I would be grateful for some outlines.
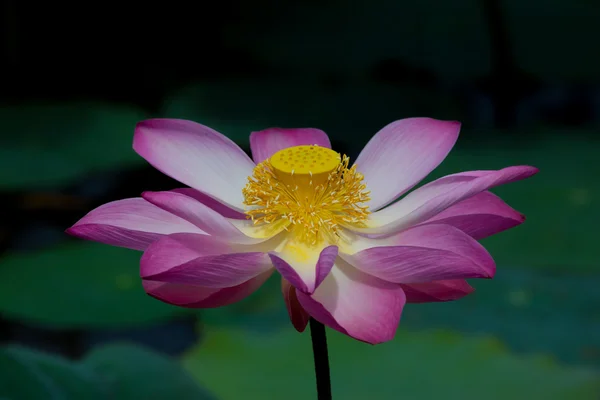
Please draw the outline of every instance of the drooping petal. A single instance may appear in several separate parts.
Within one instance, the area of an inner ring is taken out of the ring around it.
[[[258,164],[271,156],[278,151],[290,147],[305,145],[317,145],[321,147],[331,148],[331,143],[326,133],[318,129],[312,128],[297,128],[293,129],[273,128],[250,133],[250,145],[254,161]]]
[[[307,293],[312,293],[323,281],[329,273],[333,266],[338,253],[338,246],[318,247],[312,247],[296,241],[288,241],[280,251],[270,251],[269,255],[274,266],[283,277],[295,287],[300,290]]]
[[[473,292],[475,289],[464,280],[456,279],[458,280],[443,280],[423,283],[405,284],[400,285],[403,289],[406,295],[407,301],[409,303],[443,302],[457,300]]]
[[[299,301],[302,306],[313,318],[330,327],[354,338],[372,344],[376,344],[388,341],[394,337],[406,299],[403,290],[399,285],[386,282],[357,270],[338,257],[336,264],[327,277],[312,295],[306,294],[298,290],[296,292]]]
[[[158,207],[140,198],[131,198],[107,203],[91,211],[66,231],[69,234],[83,239],[95,241],[105,244],[139,250],[145,250],[151,243],[165,235],[181,232],[204,234],[202,230],[189,222]]]
[[[235,303],[242,300],[252,294],[264,284],[273,273],[275,269],[270,269],[237,286],[221,289],[216,293],[205,299],[200,303],[194,305],[195,308],[215,308]]]
[[[269,278],[274,270],[269,270],[239,285],[226,288],[208,288],[194,285],[178,284],[143,280],[143,285],[147,293],[151,296],[169,304],[189,308],[214,308],[232,304],[245,298],[261,287],[264,282]]]
[[[408,118],[393,122],[384,127],[369,141],[356,160],[357,169],[364,175],[367,189],[371,191],[369,206],[374,212],[392,202],[419,182],[443,161],[456,142],[460,128],[460,123],[452,121],[443,121],[427,118]]]
[[[303,332],[308,324],[310,317],[307,312],[303,309],[298,300],[295,287],[289,283],[286,279],[282,277],[282,292],[286,305],[290,319],[292,324],[298,332]]]
[[[479,240],[519,225],[525,221],[525,216],[512,208],[497,196],[487,191],[485,191],[462,201],[450,207],[426,221],[422,224],[428,224],[432,223],[439,224],[451,225],[459,229],[468,234],[472,237]]]
[[[226,242],[218,240],[208,235],[178,234],[174,234],[163,237],[161,243],[155,242],[153,246],[148,248],[142,259],[140,272],[143,279],[153,280],[150,277],[165,272],[173,268],[186,263],[199,257],[226,254],[232,252],[234,246]]]
[[[182,194],[193,198],[212,209],[216,211],[220,214],[227,218],[236,219],[246,219],[246,214],[235,210],[205,194],[197,190],[190,188],[179,188],[171,190],[173,192]]]
[[[142,283],[145,290],[149,295],[169,304],[180,306],[184,306],[190,304],[198,303],[223,289],[213,288],[209,288],[193,285],[176,284],[146,280],[142,280]]]
[[[339,255],[359,270],[384,280],[395,283],[424,283],[438,280],[476,278],[491,278],[495,273],[495,264],[492,258],[482,245],[465,233],[458,229],[448,225],[439,225],[433,224],[418,226],[384,239],[371,239],[357,237],[352,246],[356,253]]]
[[[227,243],[219,241],[207,235],[181,234],[175,234],[164,237],[150,245],[142,257],[140,264],[142,278],[147,280],[190,285],[196,285],[208,288],[225,288],[239,285],[271,269],[272,265],[268,256],[264,252],[253,251],[253,246],[240,246],[234,247]]]
[[[243,199],[242,190],[253,170],[254,164],[250,158],[233,142],[228,138],[210,128],[191,121],[172,119],[150,119],[137,124],[133,144],[134,150],[156,168],[167,175],[241,212],[243,211]]]
[[[447,176],[434,181],[415,190],[399,201],[385,208],[370,215],[366,228],[349,228],[358,232],[369,234],[389,235],[419,224],[433,217],[457,203],[496,186],[524,179],[530,177],[538,172],[537,168],[526,166],[514,166],[495,171],[473,171]]]
[[[244,244],[250,244],[259,243],[272,237],[283,230],[288,222],[282,219],[280,223],[267,224],[260,226],[254,226],[250,220],[235,220],[226,218],[221,214],[189,196],[171,191],[166,191],[162,192],[144,192],[142,195],[144,199],[153,204],[192,223],[203,231],[210,235],[230,242]]]

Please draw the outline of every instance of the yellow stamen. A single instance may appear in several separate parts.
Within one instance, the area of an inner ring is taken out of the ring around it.
[[[243,192],[245,204],[251,208],[246,211],[248,218],[252,219],[255,225],[269,224],[286,220],[290,223],[289,231],[299,240],[308,244],[314,245],[324,240],[336,244],[342,237],[341,226],[353,226],[362,227],[369,213],[368,207],[364,204],[370,200],[366,185],[362,183],[363,175],[356,171],[356,165],[348,169],[349,158],[329,149],[315,146],[297,146],[279,151],[270,158],[257,165]]]

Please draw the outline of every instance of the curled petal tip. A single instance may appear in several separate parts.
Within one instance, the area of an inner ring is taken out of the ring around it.
[[[152,205],[152,201],[150,201],[155,193],[161,193],[159,192],[150,191],[146,190],[147,191],[143,191],[140,196],[145,200],[151,203]]]
[[[526,165],[521,168],[523,168],[527,170],[528,177],[530,177],[537,174],[539,172],[539,168],[532,166]]]
[[[457,130],[460,130],[462,123],[460,121],[454,120],[449,120],[447,121],[442,121],[440,122],[445,122],[450,125],[454,125]]]
[[[496,267],[495,264],[487,271],[486,271],[482,277],[484,279],[493,279],[495,275],[496,271]]]
[[[519,217],[521,222],[525,222],[526,220],[526,215],[521,213],[519,213]]]
[[[83,227],[79,225],[79,222],[68,228],[63,231],[68,235],[77,238],[87,240],[93,240],[95,239],[89,237],[88,230],[88,228],[87,230],[84,224]]]

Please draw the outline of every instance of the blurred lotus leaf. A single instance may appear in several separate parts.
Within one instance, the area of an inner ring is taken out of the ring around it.
[[[144,163],[144,160],[132,150],[132,141],[135,124],[140,120],[147,118],[144,112],[131,106],[117,106],[94,102],[71,102],[46,104],[0,107],[0,121],[2,121],[2,135],[0,139],[0,188],[5,189],[16,189],[36,187],[46,187],[66,184],[96,171],[121,168]]]
[[[145,294],[139,276],[139,264],[140,252],[98,244],[81,242],[69,244],[33,253],[14,253],[3,257],[0,262],[0,311],[10,317],[31,321],[50,327],[72,328],[91,327],[112,327],[121,328],[161,321],[189,311],[159,302]]]
[[[215,398],[200,387],[183,369],[179,364],[161,355],[134,345],[115,344],[95,349],[82,362],[73,362],[51,355],[20,347],[7,347],[0,350],[0,395],[13,399],[36,399],[85,400],[104,399],[122,400],[153,399],[211,400]]]
[[[489,338],[464,338],[452,332],[409,332],[400,330],[392,342],[376,346],[369,346],[328,330],[334,397],[344,399],[364,399],[368,398],[426,400],[438,398],[462,400],[469,399],[503,400],[508,398],[531,399],[562,399],[595,400],[600,389],[599,375],[592,371],[560,367],[545,357],[526,357],[510,354],[498,340]],[[272,334],[253,334],[246,331],[218,330],[208,331],[202,344],[184,357],[184,363],[197,380],[224,400],[280,398],[289,400],[315,398],[315,384],[309,332],[301,335],[289,328]]]
[[[112,399],[120,400],[139,399],[159,399],[198,400],[212,400],[216,398],[200,387],[184,369],[180,364],[161,355],[138,346],[123,344],[112,344],[91,351],[84,360],[83,364],[108,379],[111,390]]]
[[[600,296],[597,279],[591,279],[589,274],[557,273],[545,273],[540,269],[510,265],[500,265],[493,280],[482,280],[470,282],[477,289],[474,293],[458,301],[445,303],[413,304],[405,307],[402,318],[404,328],[412,329],[447,328],[465,333],[492,334],[507,344],[513,350],[521,353],[550,353],[563,363],[600,367],[600,319],[594,316],[600,307]]]
[[[0,395],[13,399],[21,399],[25,400],[34,399],[82,399],[99,400],[107,398],[108,391],[102,379],[86,368],[55,356],[20,347],[13,346],[0,349]]]

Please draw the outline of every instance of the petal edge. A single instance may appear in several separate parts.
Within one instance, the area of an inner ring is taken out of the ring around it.
[[[182,232],[204,234],[204,232],[189,222],[155,206],[141,198],[130,198],[107,203],[95,208],[65,231],[69,234],[87,240],[91,240],[110,245],[138,250],[144,250],[152,243],[165,235]]]
[[[135,129],[133,147],[136,152],[157,169],[167,175],[226,204],[237,211],[244,212],[242,191],[255,165],[240,147],[227,137],[208,127],[195,122],[177,119],[149,119],[138,123]]]
[[[331,144],[327,134],[321,130],[313,128],[295,128],[291,129],[277,128],[271,128],[259,131],[252,132],[250,136],[250,145],[254,162],[257,164],[269,158],[278,151],[290,147],[305,145],[317,145],[322,147],[331,148]]]
[[[407,118],[390,123],[377,132],[360,153],[356,161],[357,168],[364,176],[367,187],[371,192],[371,200],[368,204],[374,212],[391,203],[418,183],[442,162],[455,144],[460,130],[460,123],[456,121],[444,121],[427,118]],[[393,181],[389,180],[390,170],[397,171]]]
[[[312,317],[331,328],[361,341],[373,344],[382,343],[393,339],[398,326],[406,298],[402,288],[398,285],[389,283],[359,271],[338,258],[336,264],[322,284],[312,295],[307,294],[297,290],[296,294],[301,305]]]

